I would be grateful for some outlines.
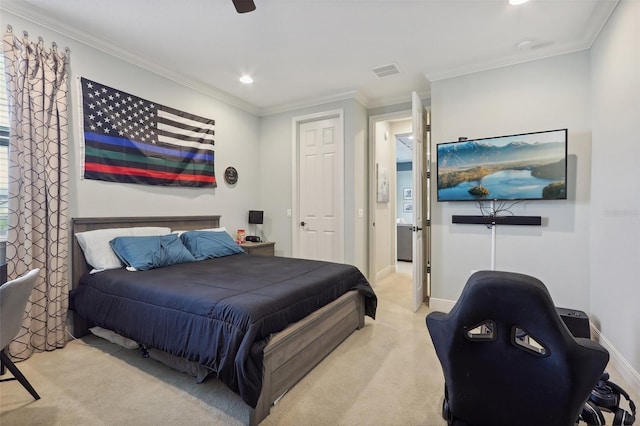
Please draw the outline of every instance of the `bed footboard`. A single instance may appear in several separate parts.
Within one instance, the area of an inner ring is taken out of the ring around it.
[[[256,426],[268,415],[274,402],[301,379],[355,330],[364,327],[364,296],[356,291],[351,291],[335,301],[273,336],[264,350],[262,391],[256,408],[251,412],[250,425]]]

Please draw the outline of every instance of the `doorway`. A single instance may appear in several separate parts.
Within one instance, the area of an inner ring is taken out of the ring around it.
[[[413,91],[411,110],[374,116],[370,116],[370,217],[369,238],[370,244],[368,277],[373,283],[398,270],[398,250],[402,251],[398,237],[398,229],[401,221],[410,213],[411,217],[410,226],[405,229],[411,233],[411,276],[413,287],[411,308],[415,313],[424,302],[428,302],[430,295],[430,126],[430,115],[417,94]],[[408,133],[413,136],[412,160],[408,183],[399,185],[399,177],[396,153],[396,147],[404,138],[409,139]],[[387,187],[388,194],[381,193]]]
[[[411,265],[412,258],[411,211],[413,204],[411,165],[413,155],[411,150],[412,118],[410,110],[371,117],[370,128],[373,144],[372,150],[375,173],[371,178],[376,184],[387,174],[389,191],[388,198],[379,199],[378,194],[374,195],[370,208],[374,218],[373,230],[375,243],[371,245],[369,278],[375,282],[393,273],[400,272],[412,276]]]

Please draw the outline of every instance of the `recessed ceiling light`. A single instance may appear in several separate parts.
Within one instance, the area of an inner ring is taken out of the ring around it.
[[[509,4],[514,5],[520,5],[525,3],[529,0],[509,0]]]
[[[251,76],[245,74],[239,78],[239,81],[243,83],[244,84],[252,84],[253,82],[253,80]]]

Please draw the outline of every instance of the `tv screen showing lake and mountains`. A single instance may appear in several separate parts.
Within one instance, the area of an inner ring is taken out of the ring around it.
[[[438,201],[529,200],[566,199],[567,149],[567,129],[548,131],[437,144],[437,179]]]

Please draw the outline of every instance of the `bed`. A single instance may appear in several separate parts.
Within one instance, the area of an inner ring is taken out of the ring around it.
[[[256,425],[267,416],[273,403],[355,330],[364,327],[364,315],[375,317],[376,297],[366,280],[356,268],[346,265],[297,259],[241,254],[174,265],[142,272],[129,272],[122,268],[92,274],[76,238],[72,238],[72,293],[70,307],[74,313],[74,336],[85,335],[89,326],[98,325],[173,357],[204,366],[240,396],[251,407],[250,424]],[[72,233],[115,228],[133,228],[145,226],[160,226],[178,230],[216,229],[220,224],[219,216],[191,217],[107,218],[77,218],[72,220]],[[173,334],[176,329],[190,331]],[[142,323],[150,324],[154,327],[142,327]],[[185,289],[192,289],[194,296]]]

